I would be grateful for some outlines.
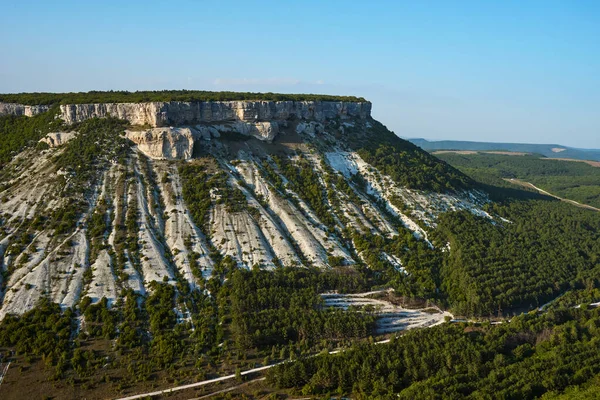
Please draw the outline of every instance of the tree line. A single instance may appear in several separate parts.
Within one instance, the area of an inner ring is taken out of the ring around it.
[[[322,101],[365,102],[366,100],[362,97],[313,94],[293,94],[242,92],[222,91],[218,92],[212,91],[188,90],[164,90],[160,91],[100,91],[57,93],[38,92],[32,93],[0,94],[0,102],[15,103],[30,105],[79,104],[104,103],[128,103],[151,102],[167,102],[176,101],[187,102],[210,101]]]
[[[270,369],[267,374],[267,382],[277,388],[286,389],[297,395],[326,397],[335,396],[350,396],[354,398],[402,399],[515,398],[519,399],[550,398],[566,393],[582,392],[597,395],[600,391],[600,386],[595,378],[600,371],[600,310],[561,309],[543,314],[523,314],[502,325],[478,324],[446,324],[425,330],[411,331],[382,345],[357,343],[350,350],[334,355],[324,354],[317,357],[308,357]]]

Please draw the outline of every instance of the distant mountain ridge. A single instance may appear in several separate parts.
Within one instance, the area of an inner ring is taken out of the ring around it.
[[[482,142],[449,140],[437,141],[430,141],[421,138],[407,139],[407,140],[427,151],[444,150],[460,150],[483,151],[507,151],[516,152],[537,153],[549,158],[565,158],[587,160],[600,161],[600,149],[581,149],[555,144],[540,144],[506,143]]]

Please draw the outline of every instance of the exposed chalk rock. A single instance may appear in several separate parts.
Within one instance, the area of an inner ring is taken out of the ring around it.
[[[232,132],[241,134],[247,136],[252,136],[260,140],[271,142],[279,132],[279,125],[276,121],[266,122],[243,122],[241,121],[230,124],[214,125],[212,128],[217,131],[219,136],[214,137],[220,137],[220,132]]]
[[[47,134],[44,138],[40,139],[40,141],[48,144],[52,148],[54,148],[62,145],[74,138],[77,134],[77,132],[72,131],[70,132],[55,132]]]
[[[313,137],[318,133],[322,133],[324,130],[324,126],[320,123],[312,121],[308,122],[300,122],[296,127],[296,132],[299,133],[303,133]]]
[[[194,134],[190,128],[155,128],[141,131],[126,131],[126,137],[134,142],[145,155],[154,159],[189,159],[192,157],[194,142]]]
[[[60,105],[60,118],[69,124],[96,117],[102,118],[110,116],[126,120],[135,125],[149,125],[153,127],[191,125],[195,124],[228,121],[240,121],[253,122],[278,120],[282,121],[292,118],[321,121],[338,117],[343,118],[356,117],[364,119],[370,116],[371,102],[334,102],[312,101],[223,101],[221,102],[163,102],[129,103],[73,104]],[[32,116],[48,110],[49,106],[32,106],[10,103],[0,103],[0,115],[25,115]]]
[[[33,116],[47,111],[51,108],[47,105],[32,105],[34,106],[12,103],[6,103],[0,102],[0,115]]]
[[[198,133],[200,138],[204,140],[210,141],[212,137],[210,132],[209,127],[204,126],[200,125],[196,125],[195,128],[195,129]]]

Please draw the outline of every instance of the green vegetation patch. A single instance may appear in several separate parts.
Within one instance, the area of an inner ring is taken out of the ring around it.
[[[452,249],[443,269],[444,289],[450,300],[451,307],[455,312],[466,315],[495,315],[504,310],[520,306],[529,309],[539,306],[569,289],[582,286],[590,278],[600,273],[600,231],[600,214],[592,211],[583,210],[568,204],[554,201],[521,201],[494,207],[494,211],[513,222],[493,225],[488,220],[474,216],[467,212],[448,213],[440,218],[439,232],[451,245]]]
[[[43,138],[47,133],[59,131],[62,126],[62,121],[55,118],[59,108],[56,107],[44,113],[32,117],[20,116],[0,116],[0,169],[26,147],[33,147],[37,145],[39,140]]]
[[[499,326],[488,325],[478,326],[459,324],[445,325],[425,330],[411,331],[386,345],[357,344],[349,351],[338,354],[309,357],[273,368],[267,373],[267,383],[279,388],[293,388],[304,395],[316,395],[325,397],[347,395],[358,398],[404,399],[427,398],[451,399],[466,398],[493,398],[534,399],[546,394],[555,395],[579,385],[593,385],[592,393],[598,393],[600,389],[599,381],[593,378],[600,372],[600,310],[591,311],[575,310],[562,310],[541,315],[523,315]]]
[[[299,158],[296,163],[292,163],[286,158],[274,156],[272,157],[281,173],[288,181],[291,189],[299,195],[311,208],[325,225],[333,229],[335,222],[329,205],[327,199],[327,194],[324,186],[321,182],[321,177],[313,165],[306,158]]]
[[[267,93],[237,92],[224,91],[220,92],[188,90],[166,90],[164,91],[138,91],[134,92],[122,91],[98,91],[63,93],[34,93],[0,94],[0,102],[15,103],[31,105],[76,104],[105,103],[129,103],[182,101],[187,102],[204,101],[325,101],[366,102],[363,97],[310,94],[293,94]]]
[[[441,192],[456,191],[471,188],[474,182],[455,168],[433,156],[415,145],[398,137],[379,122],[370,120],[371,127],[366,129],[366,134],[351,132],[348,139],[350,144],[366,162],[377,168],[380,172],[389,176],[398,184],[410,188]]]
[[[517,178],[529,182],[540,188],[560,197],[576,201],[600,208],[600,168],[592,166],[582,162],[555,160],[542,158],[538,155],[512,156],[508,155],[483,154],[479,153],[470,155],[451,153],[441,153],[436,156],[468,174],[488,175],[497,179],[504,179]]]
[[[231,288],[231,301],[232,331],[236,345],[243,349],[259,346],[285,345],[289,342],[302,341],[311,346],[323,339],[336,340],[366,337],[374,332],[375,316],[370,314],[323,308],[323,301],[319,293],[341,284],[345,287],[355,289],[360,280],[349,276],[345,283],[334,273],[322,273],[312,270],[293,268],[279,268],[273,272],[256,269],[250,270],[236,270],[232,277]]]

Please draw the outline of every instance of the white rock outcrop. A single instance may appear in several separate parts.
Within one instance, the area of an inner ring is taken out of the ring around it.
[[[309,121],[311,122],[300,122],[296,127],[296,132],[299,133],[303,133],[313,137],[318,133],[322,133],[324,131],[324,127],[321,123],[313,121]]]
[[[225,124],[209,126],[208,128],[214,137],[220,137],[220,133],[225,132],[232,132],[247,136],[252,136],[260,140],[271,142],[279,132],[279,123],[275,121],[259,122],[246,122],[240,121],[229,124]],[[215,130],[218,131],[216,135],[214,134]]]
[[[302,121],[298,126],[310,136],[322,131],[322,122],[328,119],[338,118],[343,119],[354,118],[367,119],[371,114],[371,102],[296,101],[230,101],[202,102],[160,102],[126,103],[70,104],[60,106],[60,112],[58,116],[69,125],[93,118],[114,117],[125,120],[134,125],[150,126],[155,128],[179,126],[196,126],[200,138],[208,140],[219,137],[221,132],[234,132],[271,142],[289,119],[297,119]],[[181,132],[163,129],[157,131],[149,130],[145,131],[145,136],[140,133],[131,134],[131,139],[138,143],[143,151],[158,157],[160,147],[164,146],[162,158],[187,158],[187,152],[182,149],[192,146],[181,137]],[[33,106],[0,102],[0,115],[21,115],[32,116],[49,110],[50,106],[45,105]]]
[[[77,132],[72,131],[70,132],[54,132],[47,134],[44,138],[40,139],[40,142],[48,143],[49,147],[54,148],[62,145],[66,143],[72,139],[77,135]]]
[[[103,117],[112,116],[127,120],[132,124],[149,125],[154,127],[190,125],[200,123],[204,123],[228,121],[243,121],[250,122],[280,120],[286,120],[292,118],[321,121],[338,117],[342,118],[351,117],[366,118],[370,116],[371,102],[334,102],[312,101],[222,101],[220,102],[164,102],[130,103],[74,104],[60,106],[61,118],[69,124],[95,117]]]
[[[33,116],[47,111],[51,108],[47,105],[32,105],[34,106],[12,103],[6,103],[0,102],[0,116],[4,115],[27,116]]]
[[[147,156],[153,159],[165,159],[169,160],[178,159],[188,160],[192,158],[193,150],[195,141],[200,139],[207,140],[221,137],[221,133],[231,132],[254,137],[260,140],[271,142],[279,132],[279,124],[275,122],[260,122],[252,123],[239,121],[231,124],[211,125],[197,125],[193,128],[183,127],[154,128],[142,130],[126,130],[126,137],[136,144],[139,150]],[[49,134],[48,138],[41,139],[52,147],[58,146],[67,140],[63,133]]]
[[[154,128],[146,130],[136,131],[126,130],[126,137],[136,144],[139,150],[150,158],[157,159],[191,159],[194,145],[194,134],[190,128]]]

